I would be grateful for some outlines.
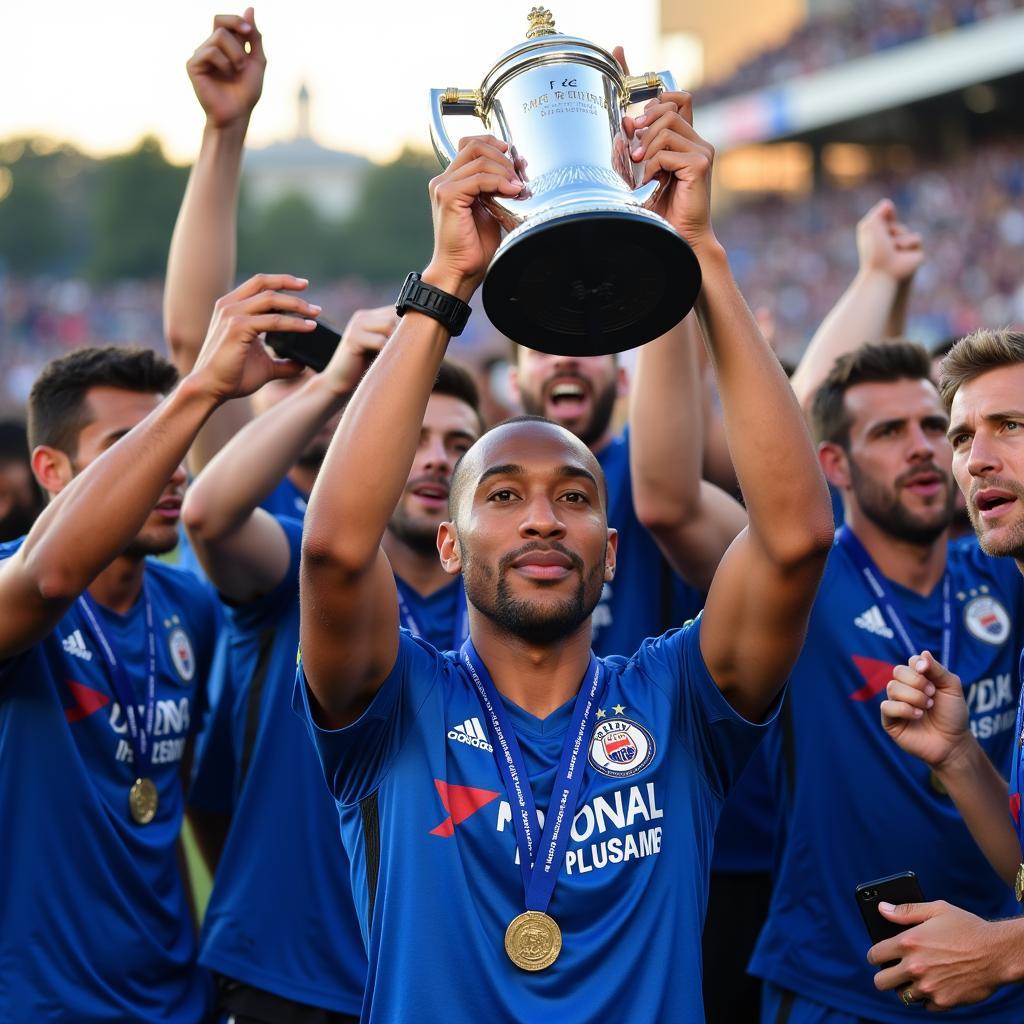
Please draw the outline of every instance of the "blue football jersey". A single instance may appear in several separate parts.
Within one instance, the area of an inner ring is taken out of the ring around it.
[[[464,590],[460,579],[456,579],[431,595],[423,597],[396,574],[395,582],[404,604],[412,618],[412,622],[401,621],[402,626],[423,639],[440,651],[458,649],[465,639],[467,624]]]
[[[285,577],[270,595],[248,604],[228,608],[228,676],[234,687],[223,696],[232,722],[233,750],[216,762],[232,761],[237,794],[231,828],[218,868],[203,927],[200,962],[211,970],[291,1000],[344,1014],[359,1014],[366,974],[366,957],[350,889],[349,864],[340,836],[337,813],[302,722],[290,710],[299,634],[298,585],[302,522],[282,517],[280,521],[291,546],[291,561]]]
[[[192,918],[179,870],[177,843],[183,816],[181,764],[187,740],[199,718],[213,641],[214,610],[208,594],[189,574],[150,559],[145,570],[156,635],[156,685],[151,767],[144,772],[158,788],[159,805],[153,822],[137,825],[129,814],[128,792],[137,776],[125,714],[112,689],[109,668],[76,601],[47,638],[0,666],[0,883],[0,1019],[8,1021],[123,1021],[197,1022],[210,1010],[209,978],[196,964]],[[125,616],[100,607],[96,614],[139,696],[138,714],[144,713],[147,655],[144,603],[141,598]],[[0,561],[13,555],[22,541],[0,546]]]
[[[395,667],[361,719],[346,729],[329,732],[314,726],[303,671],[297,673],[294,705],[305,716],[341,815],[343,835],[353,863],[353,890],[371,961],[362,1021],[474,1024],[479,1021],[634,1020],[673,1024],[702,1022],[700,944],[715,823],[722,800],[764,731],[732,710],[709,675],[699,652],[699,621],[644,644],[632,658],[604,658],[607,687],[587,743],[585,777],[550,912],[563,931],[562,953],[549,969],[535,973],[523,972],[510,962],[502,946],[507,925],[525,908],[512,816],[476,691],[452,652],[444,654],[402,632]],[[506,701],[539,809],[547,808],[575,697],[542,721]]]
[[[605,584],[600,600],[592,615],[592,646],[597,656],[629,655],[637,650],[644,639],[658,636],[696,616],[703,606],[704,596],[672,571],[654,540],[637,518],[634,507],[629,461],[630,434],[627,429],[596,454],[606,478],[608,491],[608,525],[618,531],[616,576],[614,582]]]
[[[907,1011],[898,998],[873,987],[874,969],[865,959],[870,942],[854,898],[856,885],[905,870],[916,872],[927,900],[945,900],[988,919],[1016,915],[1015,899],[976,846],[951,800],[934,788],[927,765],[900,750],[881,728],[879,706],[894,665],[909,657],[881,607],[845,550],[838,545],[831,553],[810,622],[806,645],[792,674],[790,695],[779,726],[766,744],[778,761],[785,805],[785,835],[770,913],[750,966],[753,973],[816,1002],[873,1021],[905,1023]],[[1024,633],[1021,578],[1011,560],[986,557],[972,539],[950,543],[948,554],[955,633],[953,667],[964,683],[974,733],[995,765],[1008,772],[1018,691],[1017,656]],[[888,581],[911,639],[938,656],[942,642],[942,582],[927,598]],[[980,1006],[947,1013],[950,1018],[1019,1024],[1024,1018],[1024,988],[1011,985]]]

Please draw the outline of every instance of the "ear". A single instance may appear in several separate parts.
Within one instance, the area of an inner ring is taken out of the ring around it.
[[[616,398],[621,399],[627,397],[629,390],[629,375],[624,365],[619,364],[617,368],[616,373]]]
[[[509,394],[514,403],[521,408],[522,404],[519,382],[518,360],[508,364],[508,384]]]
[[[617,560],[618,531],[609,527],[605,559],[604,582],[611,582],[614,577]]]
[[[818,452],[819,464],[828,482],[833,486],[841,490],[849,488],[851,484],[851,478],[848,455],[841,445],[830,442],[823,442],[819,445]]]
[[[438,529],[437,546],[441,561],[444,569],[449,575],[456,576],[462,573],[462,562],[459,548],[457,530],[454,522],[446,521],[440,524]]]
[[[74,473],[69,456],[64,451],[48,446],[42,445],[35,448],[31,455],[31,467],[34,475],[41,488],[52,496],[58,494],[73,479]]]

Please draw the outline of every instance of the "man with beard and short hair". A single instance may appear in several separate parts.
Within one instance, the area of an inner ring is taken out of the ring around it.
[[[947,541],[954,499],[947,416],[931,379],[927,351],[904,341],[866,346],[839,359],[814,396],[810,414],[825,477],[842,492],[845,514],[811,617],[807,642],[792,674],[781,727],[768,741],[784,780],[784,819],[772,904],[749,969],[766,981],[762,1020],[804,1024],[846,1024],[851,1021],[901,1022],[907,1012],[899,1000],[877,990],[864,955],[869,942],[853,894],[858,884],[909,869],[916,871],[924,892],[942,894],[988,917],[1013,913],[1013,899],[982,856],[944,787],[921,762],[892,745],[878,727],[878,709],[894,666],[919,650],[948,651],[971,691],[969,720],[982,748],[1002,765],[1013,744],[1013,712],[1019,688],[1014,666],[1024,630],[1021,581],[1011,567],[986,558],[973,541]],[[1024,992],[1006,991],[985,1004],[985,1020],[1010,1024],[1024,1018]]]
[[[922,760],[946,788],[996,873],[1014,890],[1018,901],[1024,899],[1024,831],[1021,827],[1021,789],[1024,776],[1024,743],[1012,743],[1008,756],[994,756],[973,730],[970,687],[965,695],[960,668],[943,664],[932,648],[918,651],[893,671],[881,709],[884,728],[902,750]],[[952,467],[983,552],[1024,573],[1024,340],[1024,332],[982,330],[956,343],[943,361],[940,391],[951,417],[948,435],[953,448]],[[1024,981],[1024,920],[984,920],[995,915],[962,909],[957,894],[924,888],[924,894],[942,897],[939,901],[898,906],[879,904],[882,915],[907,931],[872,948],[867,957],[879,970],[874,982],[881,990],[896,990],[907,1003],[923,1003],[932,1010],[977,1004],[1001,986]],[[1018,708],[1013,740],[1021,734],[1022,712]],[[989,629],[1002,624],[986,606]],[[1010,765],[1011,789],[1003,774]],[[973,1008],[964,1015],[979,1019]]]
[[[183,459],[203,424],[221,404],[299,368],[270,357],[257,340],[261,331],[277,326],[309,331],[302,300],[286,300],[298,317],[283,315],[271,289],[290,286],[292,278],[277,276],[251,280],[221,301],[194,371],[178,383],[174,368],[147,349],[83,348],[44,367],[29,396],[29,427],[34,475],[52,500],[24,539],[0,547],[0,782],[0,861],[4,866],[0,908],[0,1018],[7,1020],[199,1021],[208,1013],[208,977],[196,966],[193,921],[177,857],[183,807],[182,777],[191,736],[201,717],[214,628],[213,606],[204,587],[190,575],[148,557],[174,548],[185,481]]]
[[[595,658],[591,648],[591,617],[604,584],[618,573],[618,536],[609,526],[603,473],[592,451],[563,426],[536,417],[502,424],[478,440],[454,469],[450,520],[439,528],[437,546],[446,573],[465,579],[471,638],[460,652],[442,653],[400,630],[398,598],[382,539],[412,464],[431,385],[458,319],[443,319],[473,293],[498,245],[500,229],[477,198],[522,190],[505,143],[490,136],[463,140],[458,157],[430,186],[436,250],[419,282],[434,291],[438,305],[407,307],[402,322],[350,400],[311,497],[301,551],[301,660],[293,702],[306,719],[338,808],[370,960],[363,1021],[591,1020],[624,1018],[678,1024],[701,1022],[700,939],[715,822],[722,801],[754,747],[797,653],[832,532],[829,502],[798,405],[736,287],[708,217],[712,150],[693,132],[689,96],[669,93],[648,110],[647,174],[668,173],[665,215],[694,248],[704,276],[698,311],[720,378],[726,419],[750,520],[722,561],[699,619],[642,644],[632,657]]]

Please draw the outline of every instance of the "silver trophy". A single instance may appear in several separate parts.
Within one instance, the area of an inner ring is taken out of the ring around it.
[[[443,167],[455,160],[458,151],[447,132],[444,115],[474,115],[486,130],[507,142],[524,189],[516,198],[486,197],[484,204],[507,232],[488,270],[483,287],[483,306],[495,327],[515,342],[541,351],[574,355],[594,355],[627,350],[660,336],[680,321],[693,306],[702,281],[698,262],[688,244],[653,208],[668,180],[662,175],[641,186],[645,167],[631,160],[622,121],[627,106],[676,89],[670,72],[627,77],[609,52],[584,39],[556,33],[552,16],[544,7],[531,9],[526,41],[505,52],[475,90],[432,89],[432,142]]]

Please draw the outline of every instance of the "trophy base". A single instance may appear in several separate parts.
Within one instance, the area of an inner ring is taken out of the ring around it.
[[[485,310],[494,327],[516,343],[542,352],[576,356],[601,355],[629,350],[657,338],[679,323],[694,306],[701,282],[700,265],[686,241],[660,218],[645,211],[604,209],[566,211],[541,222],[531,221],[508,236],[490,265],[481,293]]]

